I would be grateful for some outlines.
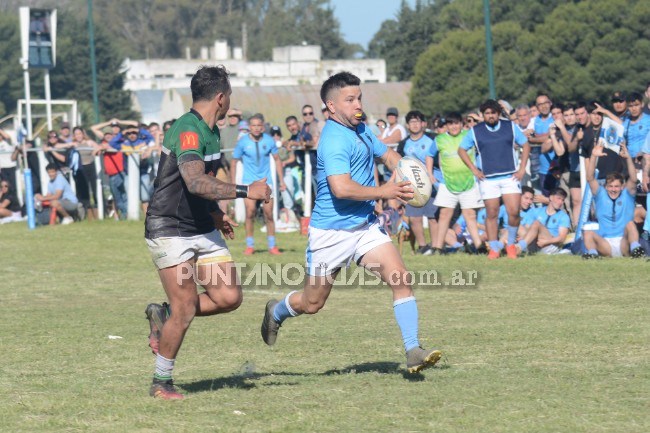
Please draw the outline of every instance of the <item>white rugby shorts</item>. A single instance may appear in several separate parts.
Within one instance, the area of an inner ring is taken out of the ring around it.
[[[621,248],[621,242],[623,238],[621,237],[614,237],[612,238],[604,238],[605,242],[606,240],[610,246],[611,250],[611,257],[621,257],[623,256]]]
[[[475,183],[472,188],[466,191],[458,193],[451,192],[444,184],[439,185],[437,194],[435,198],[434,204],[439,207],[450,208],[454,209],[460,203],[461,209],[475,209],[485,207],[477,183]]]
[[[206,265],[214,263],[223,263],[232,261],[232,257],[225,241],[217,230],[205,234],[188,237],[164,237],[153,239],[146,239],[147,244],[153,261],[157,268],[161,269],[170,267],[195,260],[197,265]]]
[[[488,178],[478,181],[481,195],[483,200],[499,198],[507,194],[521,194],[521,185],[519,181],[511,177],[493,180]]]
[[[385,243],[390,243],[391,239],[377,221],[354,230],[321,229],[309,226],[308,243],[306,251],[306,263],[307,273],[312,276],[323,276],[330,275],[343,267],[348,267],[353,259],[357,261],[364,255],[376,247]]]

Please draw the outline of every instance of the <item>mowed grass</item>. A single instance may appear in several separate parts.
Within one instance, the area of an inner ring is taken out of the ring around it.
[[[0,226],[0,261],[3,275],[0,285],[0,430],[4,432],[211,432],[215,431],[344,432],[650,432],[650,316],[649,263],[643,260],[620,259],[583,262],[579,257],[529,257],[516,261],[499,260],[489,264],[486,258],[465,256],[427,257],[404,256],[408,266],[417,271],[436,269],[440,281],[449,281],[454,271],[477,271],[477,286],[417,287],[421,341],[427,347],[438,347],[446,353],[439,366],[414,376],[405,374],[402,341],[392,313],[390,290],[386,286],[336,287],[322,313],[287,321],[274,348],[265,346],[258,331],[266,300],[287,293],[287,288],[246,288],[243,306],[232,314],[194,320],[177,360],[174,378],[188,398],[180,402],[163,402],[147,396],[155,359],[147,347],[148,325],[143,314],[146,303],[163,301],[163,292],[144,243],[142,223],[109,221],[40,228],[30,232],[21,224]],[[306,238],[295,234],[278,235],[278,244],[286,253],[279,259],[262,252],[265,236],[256,231],[258,255],[243,257],[243,230],[237,231],[238,239],[229,243],[237,261],[249,263],[303,263]]]

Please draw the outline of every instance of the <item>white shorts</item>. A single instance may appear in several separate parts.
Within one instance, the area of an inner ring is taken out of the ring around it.
[[[232,257],[225,242],[218,231],[215,230],[205,234],[188,237],[165,237],[153,239],[146,239],[147,244],[153,261],[158,269],[166,268],[178,265],[185,262],[196,260],[196,265],[202,265],[216,263],[232,262]]]
[[[443,184],[439,186],[437,194],[435,198],[434,204],[439,207],[450,208],[454,209],[460,203],[461,209],[473,209],[480,208],[484,206],[477,183],[475,183],[472,188],[466,191],[458,193],[453,193]]]
[[[312,276],[324,276],[332,274],[342,267],[348,267],[353,259],[357,261],[370,250],[382,244],[391,242],[390,238],[382,227],[376,222],[354,230],[321,229],[309,226],[308,245],[306,251],[306,261],[307,273]]]
[[[552,244],[548,245],[547,245],[540,249],[540,252],[544,254],[551,255],[558,254],[561,250],[561,248],[556,245]]]
[[[483,200],[499,198],[507,194],[521,194],[521,185],[519,181],[511,177],[495,180],[487,179],[478,181],[481,194]]]
[[[611,250],[611,257],[621,257],[623,256],[621,248],[621,242],[623,238],[621,237],[616,237],[612,238],[602,238],[609,243]]]

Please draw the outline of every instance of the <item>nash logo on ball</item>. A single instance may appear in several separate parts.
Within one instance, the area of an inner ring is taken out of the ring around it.
[[[417,167],[413,167],[412,170],[415,182],[418,188],[423,188],[425,185],[423,181],[422,180],[422,176],[420,168]]]

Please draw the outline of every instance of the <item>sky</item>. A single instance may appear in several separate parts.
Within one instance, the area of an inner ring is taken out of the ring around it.
[[[331,5],[334,7],[334,13],[341,25],[341,30],[346,41],[350,43],[360,43],[366,50],[371,39],[379,29],[383,21],[390,19],[394,20],[402,0],[330,0]],[[415,4],[415,0],[407,0],[412,8]]]

